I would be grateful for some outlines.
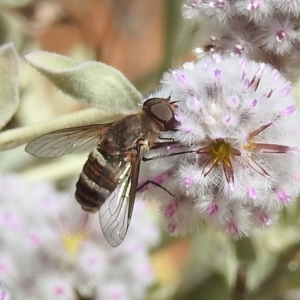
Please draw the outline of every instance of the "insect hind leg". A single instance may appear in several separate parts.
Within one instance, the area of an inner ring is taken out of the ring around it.
[[[142,192],[146,190],[147,189],[143,189],[146,187],[150,184],[152,184],[162,189],[166,192],[173,197],[174,197],[174,195],[164,187],[160,184],[152,180],[148,180],[146,181],[137,187],[137,192]]]

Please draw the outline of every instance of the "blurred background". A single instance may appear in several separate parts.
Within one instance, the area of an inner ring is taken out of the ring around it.
[[[22,60],[20,92],[20,105],[16,114],[3,130],[7,130],[58,117],[85,108],[84,104],[78,102],[61,93],[46,79],[24,62],[24,55],[36,49],[62,54],[82,61],[89,60],[101,61],[118,69],[144,94],[155,88],[164,72],[194,58],[192,49],[194,28],[186,24],[181,16],[182,0],[154,0],[150,1],[128,0],[0,0],[0,44],[13,41]],[[114,268],[119,269],[121,264],[109,264],[111,257],[103,255],[104,265],[111,272],[107,275],[107,269],[97,280],[97,272],[86,275],[84,279],[93,277],[100,287],[113,286],[105,295],[97,296],[91,288],[85,293],[84,287],[88,286],[89,282],[74,288],[75,294],[53,293],[59,299],[129,299],[222,300],[226,299],[239,300],[247,299],[260,300],[300,300],[300,228],[298,204],[285,210],[278,224],[262,232],[256,232],[250,237],[236,241],[204,225],[200,231],[189,237],[171,238],[160,230],[160,222],[155,203],[147,203],[147,214],[151,219],[150,223],[157,232],[152,235],[154,242],[143,242],[144,254],[149,256],[153,278],[142,285],[143,273],[135,277],[130,286],[142,286],[143,291],[135,294],[109,292],[126,288],[125,276],[114,277]],[[3,198],[5,214],[0,215],[0,228],[7,229],[7,222],[15,212],[9,206],[10,197],[29,203],[32,198],[40,200],[39,196],[29,194],[41,188],[40,180],[49,185],[42,194],[52,193],[54,198],[61,198],[62,194],[72,196],[75,182],[86,159],[86,155],[50,160],[35,159],[26,154],[23,146],[0,154],[0,168],[2,181],[0,199]],[[4,288],[15,289],[7,297],[18,299],[16,295],[22,295],[22,299],[49,299],[51,291],[50,285],[56,283],[55,274],[64,274],[65,269],[76,269],[76,276],[69,280],[66,286],[81,277],[82,269],[75,267],[77,258],[66,243],[72,237],[71,246],[80,254],[80,246],[88,254],[89,247],[82,246],[82,242],[74,242],[75,234],[63,235],[64,248],[67,254],[72,253],[72,260],[65,258],[46,283],[38,283],[36,295],[34,286],[40,276],[50,277],[41,268],[48,263],[43,255],[41,259],[41,265],[34,268],[31,274],[21,274],[24,263],[18,261],[19,257],[31,257],[33,252],[25,247],[27,252],[11,250],[12,255],[8,255],[12,246],[22,248],[20,235],[13,235],[7,232],[0,239],[0,277]],[[23,204],[19,204],[18,217],[24,228],[31,218]],[[135,258],[132,248],[128,246],[131,250],[121,251],[133,256],[128,262],[128,272],[144,261]],[[77,216],[78,212],[74,212],[64,204],[59,210],[62,215]],[[45,232],[36,233],[51,242],[58,238],[48,233],[45,224]],[[46,216],[52,229],[60,230],[52,224],[54,216]],[[21,190],[23,194],[10,193],[5,183],[12,189]],[[10,274],[4,266],[13,266],[18,269]],[[143,231],[136,234],[142,240]],[[74,200],[69,206],[77,206]],[[15,238],[20,238],[20,242],[16,243]],[[98,252],[96,246],[91,251]],[[28,190],[27,185],[34,187]],[[53,253],[46,253],[52,257]],[[72,222],[76,223],[75,216]]]

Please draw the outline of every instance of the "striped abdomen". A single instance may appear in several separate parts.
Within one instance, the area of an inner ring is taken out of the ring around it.
[[[105,154],[104,152],[96,148],[90,153],[87,161],[84,166],[82,172],[76,185],[75,197],[78,202],[81,206],[83,210],[94,213],[98,211],[103,203],[110,195],[114,191],[118,184],[118,175],[120,172],[120,167],[122,164],[122,158],[118,156],[113,156]]]

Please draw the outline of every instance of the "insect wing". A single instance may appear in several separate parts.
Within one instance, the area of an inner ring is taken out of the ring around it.
[[[132,170],[132,165],[129,161],[125,167],[125,171],[123,175],[123,179],[117,187],[103,204],[100,209],[99,213],[100,223],[103,233],[108,243],[113,247],[117,247],[124,239],[126,235],[130,221],[132,213],[133,206],[130,205],[130,192],[132,188],[131,174]]]
[[[116,247],[123,241],[126,235],[130,222],[133,210],[137,186],[141,159],[146,150],[147,146],[142,146],[138,148],[137,153],[130,158],[124,168],[124,170],[120,178],[121,182],[110,196],[101,207],[99,212],[100,224],[104,235],[106,239],[111,246]]]
[[[63,156],[64,155],[74,153],[81,153],[91,149],[97,145],[101,138],[106,132],[109,127],[112,123],[107,124],[96,124],[76,127],[58,130],[41,136],[32,141],[25,147],[25,151],[34,156],[39,157],[44,157],[46,158]]]

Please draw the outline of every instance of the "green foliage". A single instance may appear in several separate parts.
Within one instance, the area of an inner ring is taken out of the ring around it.
[[[12,42],[4,45],[0,47],[0,80],[1,84],[0,93],[0,129],[9,121],[16,111],[18,107],[19,103],[19,92],[18,90],[19,86],[19,82],[20,64],[19,57]]]
[[[190,286],[188,290],[185,289],[185,287],[181,287],[174,296],[173,300],[187,300],[185,299],[194,300],[204,300],[209,299],[213,300],[218,299],[229,299],[230,292],[228,288],[228,285],[224,276],[224,275],[217,273],[213,273],[203,280],[197,284],[197,281],[194,285]],[[200,266],[199,269],[200,272]]]
[[[126,114],[134,112],[137,108],[137,106],[142,97],[136,89],[121,72],[103,63],[94,61],[80,62],[64,56],[53,53],[42,51],[32,52],[25,56],[28,63],[35,68],[50,80],[56,86],[65,93],[87,104],[108,112],[114,114]]]

